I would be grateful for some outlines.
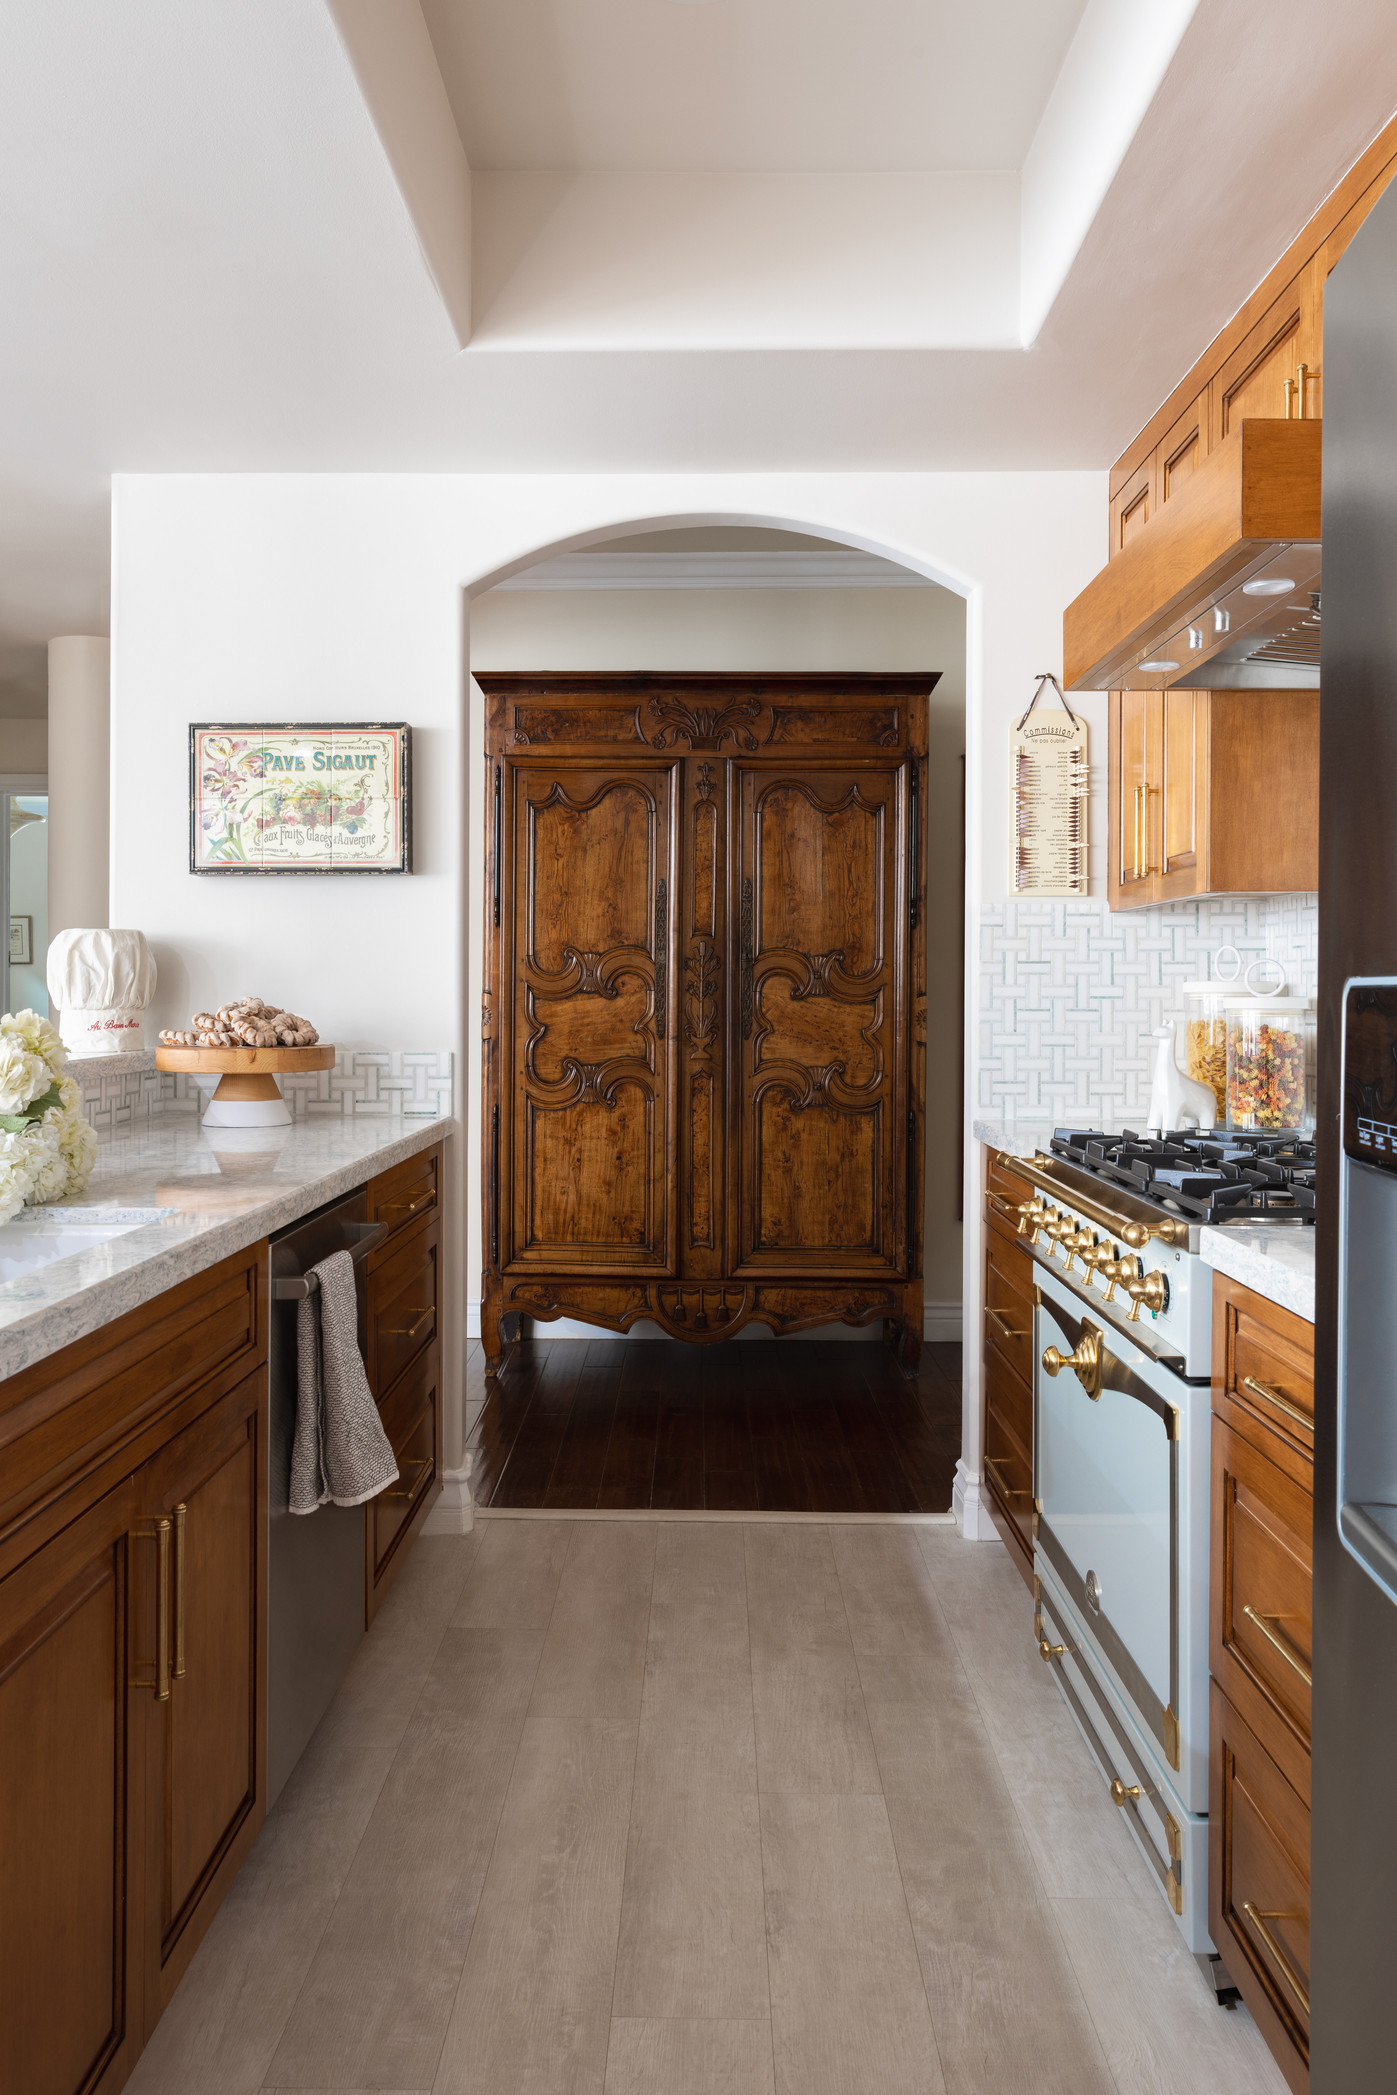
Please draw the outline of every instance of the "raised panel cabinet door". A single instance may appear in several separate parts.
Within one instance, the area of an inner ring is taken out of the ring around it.
[[[29,2095],[78,2095],[123,2083],[143,2041],[138,1962],[128,1955],[128,1927],[141,1908],[139,1752],[133,1750],[133,1713],[139,1697],[153,1693],[152,1649],[142,1638],[131,1603],[133,1561],[155,1549],[149,1529],[142,1535],[135,1484],[127,1479],[0,1582],[0,2087]]]
[[[726,853],[728,764],[714,756],[689,757],[683,768],[683,809],[676,931],[682,962],[679,1008],[679,1270],[685,1278],[719,1278],[726,1272],[725,1211],[727,1148],[725,1137],[725,1043]]]
[[[168,1522],[168,1560],[160,1569],[151,1618],[167,1692],[144,1698],[147,1830],[144,1952],[147,2029],[154,2027],[265,1816],[264,1750],[266,1426],[266,1376],[262,1370],[224,1397],[152,1459],[138,1475],[146,1523]]]
[[[508,764],[513,822],[510,920],[500,975],[511,1001],[510,1081],[502,1101],[511,1121],[499,1137],[514,1159],[501,1260],[507,1271],[671,1273],[674,1255],[670,1012],[676,991],[674,962],[676,907],[672,859],[678,760],[606,764],[543,758]]]
[[[731,858],[730,920],[736,963],[733,1132],[738,1153],[734,1237],[738,1272],[897,1274],[905,1264],[908,1156],[907,1021],[908,884],[905,765],[831,767],[755,762],[734,767],[739,834]]]
[[[1153,885],[1148,846],[1148,790],[1150,782],[1147,745],[1147,694],[1138,690],[1110,693],[1108,736],[1109,785],[1108,798],[1109,853],[1108,862],[1108,898],[1111,908],[1136,908],[1153,900]]]
[[[1207,775],[1206,750],[1208,694],[1191,690],[1173,689],[1147,694],[1156,720],[1148,800],[1150,815],[1149,859],[1154,875],[1154,895],[1158,902],[1198,893],[1204,878],[1202,826],[1205,814],[1203,783]]]

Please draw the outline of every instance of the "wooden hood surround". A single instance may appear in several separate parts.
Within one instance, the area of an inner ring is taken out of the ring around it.
[[[922,1348],[923,1082],[926,1032],[924,829],[927,697],[938,675],[479,675],[487,703],[482,1336],[488,1372],[501,1364],[504,1319],[572,1317],[618,1331],[647,1320],[675,1338],[713,1342],[756,1318],[782,1333],[830,1322],[882,1323],[909,1365]]]
[[[1170,644],[1190,623],[1212,639],[1211,608],[1291,545],[1317,546],[1320,537],[1322,423],[1318,420],[1245,419],[1209,453],[1181,491],[1128,542],[1064,613],[1064,683],[1069,691],[1162,687],[1178,680],[1170,672],[1139,672],[1141,658],[1175,650]],[[1193,660],[1201,672],[1209,656],[1200,648]],[[1180,659],[1180,675],[1191,668],[1186,649]],[[1263,615],[1266,599],[1257,599],[1254,612]]]

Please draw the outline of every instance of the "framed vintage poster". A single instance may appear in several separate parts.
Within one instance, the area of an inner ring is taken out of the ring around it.
[[[10,928],[9,961],[11,965],[32,966],[33,918],[31,914],[11,915]]]
[[[312,723],[283,725],[195,723],[190,726],[190,871],[197,874],[383,874],[411,872],[411,730],[406,723]]]

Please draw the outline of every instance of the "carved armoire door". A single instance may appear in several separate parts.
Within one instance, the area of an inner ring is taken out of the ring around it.
[[[880,1319],[914,1357],[921,1331],[922,1112],[925,1006],[921,803],[929,674],[920,677],[480,676],[488,704],[486,747],[487,889],[485,975],[482,1337],[489,1367],[499,1365],[502,1318],[574,1316],[623,1331],[642,1318],[692,1340],[720,1339],[755,1317],[779,1330]]]

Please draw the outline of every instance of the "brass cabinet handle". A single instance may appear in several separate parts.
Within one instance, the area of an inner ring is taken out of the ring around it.
[[[386,1488],[380,1495],[383,1499],[411,1499],[416,1493],[423,1474],[433,1468],[432,1458],[414,1460],[412,1466],[415,1471],[412,1483],[405,1488],[399,1489]]]
[[[1009,1326],[1003,1317],[998,1311],[987,1305],[985,1311],[986,1317],[993,1323],[1001,1337],[1007,1340],[1015,1340],[1028,1337],[1030,1333],[1025,1329],[1019,1329]]]
[[[1304,1921],[1307,1917],[1302,1913],[1259,1909],[1250,1901],[1244,1901],[1242,1909],[1308,2019],[1310,2012],[1310,1999],[1307,1991],[1275,1936],[1267,1924],[1271,1920],[1285,1920]]]
[[[152,1688],[157,1702],[169,1700],[171,1676],[170,1643],[170,1602],[171,1598],[170,1565],[172,1522],[168,1516],[161,1516],[148,1526],[134,1530],[135,1539],[155,1541],[157,1548],[157,1611],[156,1654],[153,1679],[132,1678],[129,1685],[139,1688]]]
[[[1144,872],[1146,876],[1164,872],[1162,843],[1163,836],[1162,788],[1146,786],[1145,791],[1145,861]],[[1151,814],[1150,803],[1152,799],[1159,799],[1161,803],[1159,826],[1161,847],[1159,855],[1161,862],[1157,865],[1153,863],[1153,825],[1150,818]]]
[[[1055,1378],[1064,1367],[1072,1367],[1085,1391],[1093,1400],[1099,1398],[1101,1387],[1102,1363],[1102,1333],[1084,1324],[1078,1346],[1072,1353],[1064,1354],[1055,1346],[1049,1346],[1042,1355],[1042,1365],[1049,1377]]]
[[[386,1335],[405,1335],[410,1338],[414,1336],[423,1323],[435,1315],[435,1304],[427,1306],[416,1313],[413,1323],[406,1327],[386,1327]]]
[[[1285,1414],[1312,1431],[1314,1422],[1311,1416],[1282,1396],[1273,1386],[1265,1384],[1250,1376],[1245,1376],[1242,1382],[1242,1387],[1256,1396],[1275,1405]]]
[[[1312,1687],[1312,1674],[1310,1666],[1304,1661],[1283,1633],[1271,1626],[1272,1622],[1279,1622],[1280,1617],[1266,1617],[1257,1612],[1250,1604],[1245,1604],[1242,1611],[1243,1616],[1255,1626],[1281,1657],[1301,1679],[1307,1688]]]
[[[1007,1220],[1018,1223],[1021,1211],[1015,1208],[1001,1196],[991,1189],[986,1189],[986,1199],[991,1208]]]
[[[400,1200],[387,1203],[381,1212],[386,1214],[404,1209],[409,1216],[420,1207],[434,1204],[436,1197],[435,1187],[412,1200]]]
[[[185,1637],[185,1526],[187,1507],[182,1501],[174,1509],[174,1658],[172,1676],[175,1680],[184,1679],[186,1672]]]
[[[1002,1471],[1003,1465],[994,1458],[985,1455],[983,1459],[986,1469],[990,1472],[1003,1496],[1007,1499],[1024,1499],[1030,1496],[1028,1491],[1011,1487],[1003,1480]]]
[[[1110,1785],[1109,1794],[1112,1802],[1122,1809],[1129,1801],[1138,1800],[1143,1792],[1139,1784],[1126,1786],[1119,1778],[1114,1778]]]
[[[1142,857],[1143,817],[1145,798],[1145,786],[1141,784],[1134,789],[1134,842],[1132,872],[1132,877],[1138,879],[1142,877]]]

